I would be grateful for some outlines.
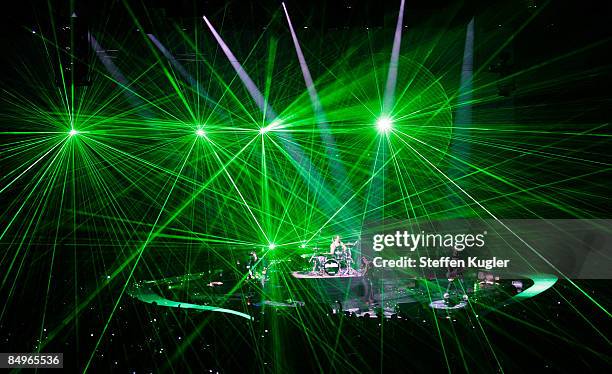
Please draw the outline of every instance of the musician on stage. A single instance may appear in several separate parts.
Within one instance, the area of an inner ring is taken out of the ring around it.
[[[330,252],[333,256],[335,254],[334,253],[338,251],[339,252],[341,251],[346,252],[347,247],[346,246],[341,240],[341,239],[340,235],[337,235],[332,238],[332,242],[330,246]]]
[[[268,267],[267,260],[263,257],[259,258],[256,251],[254,250],[249,253],[249,259],[247,263],[247,267],[248,271],[247,278],[249,280],[258,280],[263,288],[267,279],[267,273]]]

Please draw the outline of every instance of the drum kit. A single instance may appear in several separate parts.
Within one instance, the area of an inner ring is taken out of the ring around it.
[[[352,248],[354,244],[347,244],[343,250],[339,248],[332,254],[328,252],[322,253],[317,252],[318,248],[313,248],[314,252],[310,258],[309,262],[311,266],[311,274],[316,274],[332,276],[345,275],[353,274],[356,270],[352,268],[353,261],[352,256]]]

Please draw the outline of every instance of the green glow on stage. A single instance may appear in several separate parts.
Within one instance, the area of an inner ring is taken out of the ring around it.
[[[142,286],[133,290],[132,291],[132,296],[139,300],[149,304],[153,304],[164,307],[179,308],[221,313],[238,316],[249,320],[253,320],[253,317],[245,313],[230,309],[220,307],[182,302],[173,301],[163,297],[145,287]]]
[[[549,274],[536,274],[527,276],[534,281],[533,285],[521,292],[514,296],[514,299],[520,300],[530,298],[536,296],[552,287],[556,283],[558,279],[556,276]]]

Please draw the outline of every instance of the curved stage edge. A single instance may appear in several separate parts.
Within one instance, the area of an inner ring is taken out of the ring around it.
[[[522,275],[523,280],[533,282],[529,286],[510,297],[500,299],[499,283],[495,282],[488,284],[480,282],[487,289],[486,293],[480,292],[478,297],[474,297],[474,292],[468,297],[467,292],[450,295],[442,287],[432,293],[441,295],[438,297],[422,298],[415,292],[398,295],[396,291],[389,292],[389,296],[385,296],[385,303],[381,301],[368,303],[364,309],[363,296],[357,297],[350,290],[356,283],[365,284],[366,277],[358,271],[354,273],[331,276],[298,272],[291,273],[294,282],[299,282],[302,294],[309,294],[307,301],[287,299],[273,301],[269,290],[265,291],[266,285],[262,287],[250,285],[246,293],[243,286],[249,286],[248,282],[243,279],[228,292],[204,295],[210,299],[205,303],[193,302],[191,294],[184,298],[170,297],[163,294],[162,290],[175,288],[180,289],[186,282],[212,289],[217,285],[222,285],[222,282],[211,282],[201,273],[135,283],[127,290],[130,296],[142,302],[156,306],[233,315],[253,321],[257,309],[265,306],[277,308],[299,308],[311,303],[328,304],[334,313],[343,311],[360,315],[368,314],[374,317],[378,308],[386,318],[392,315],[404,304],[423,304],[437,312],[451,312],[478,305],[484,308],[483,312],[487,313],[501,309],[509,304],[523,301],[541,294],[556,284],[558,277],[551,274],[538,274]],[[232,309],[226,306],[233,303],[241,307],[244,311]],[[454,296],[455,302],[449,302]]]

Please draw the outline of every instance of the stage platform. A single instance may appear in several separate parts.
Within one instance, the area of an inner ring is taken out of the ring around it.
[[[292,273],[292,277],[299,279],[327,279],[350,278],[359,278],[363,276],[362,271],[355,271],[351,273],[345,274],[327,275],[329,274],[318,272],[312,272],[296,271]]]

